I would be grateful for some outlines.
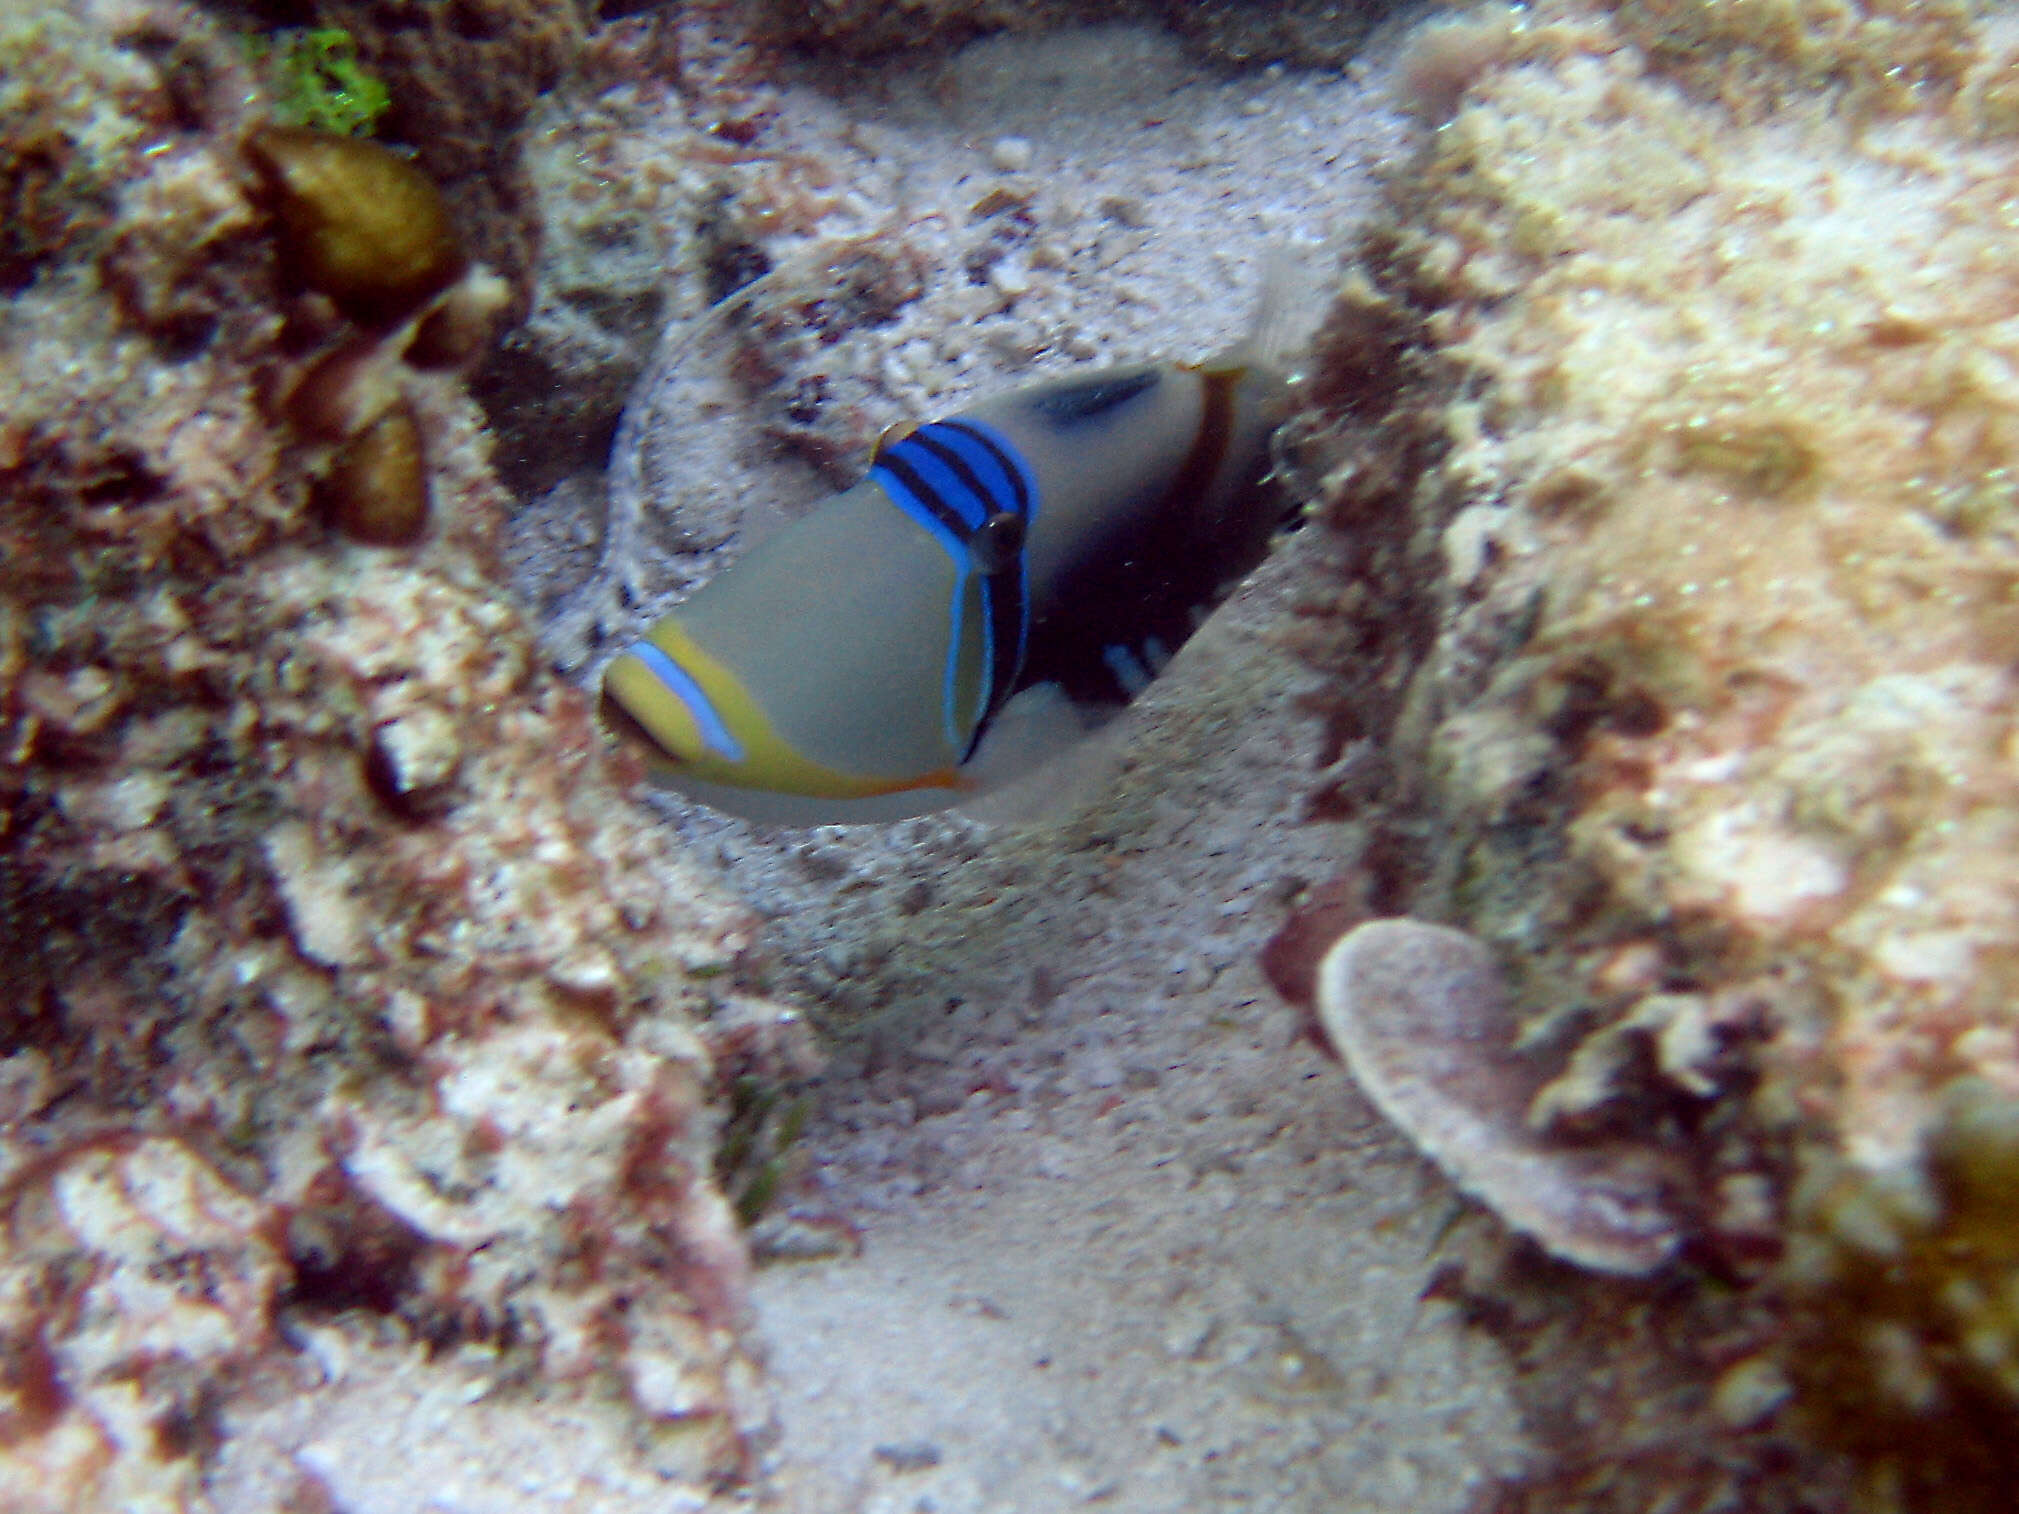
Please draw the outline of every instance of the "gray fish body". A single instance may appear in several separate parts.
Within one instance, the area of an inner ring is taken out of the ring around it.
[[[989,770],[989,739],[1007,705],[1037,685],[1058,686],[1082,712],[1122,704],[1153,668],[1180,643],[1217,589],[1260,559],[1277,519],[1256,495],[1282,379],[1258,365],[1231,362],[1202,368],[1145,364],[1027,385],[922,427],[879,450],[866,479],[749,551],[657,625],[606,673],[606,701],[647,745],[657,773],[708,803],[757,817],[799,823],[890,818],[943,806],[1006,775]]]

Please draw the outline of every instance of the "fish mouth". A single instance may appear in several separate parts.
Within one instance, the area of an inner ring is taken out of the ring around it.
[[[688,765],[681,756],[666,749],[642,723],[638,721],[607,687],[599,695],[597,714],[600,721],[622,744],[635,744],[650,760],[676,768]]]

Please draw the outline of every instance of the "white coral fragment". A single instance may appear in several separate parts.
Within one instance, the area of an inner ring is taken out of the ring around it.
[[[369,958],[372,929],[366,904],[359,899],[353,864],[320,850],[307,824],[290,822],[275,827],[265,839],[265,853],[285,905],[296,943],[305,956],[326,966],[339,967],[361,963]]]
[[[1676,837],[1672,852],[1684,875],[1677,888],[1683,897],[1710,903],[1722,902],[1739,916],[1758,923],[1780,923],[1798,918],[1808,906],[1835,899],[1849,886],[1849,873],[1837,851],[1822,842],[1762,823],[1743,809],[1715,811]]]
[[[1558,1258],[1595,1271],[1628,1276],[1648,1275],[1674,1257],[1682,1241],[1677,1222],[1664,1203],[1662,1175],[1650,1152],[1614,1145],[1572,1145],[1529,1130],[1526,1114],[1534,1080],[1512,1054],[1516,1023],[1500,973],[1489,951],[1473,937],[1456,929],[1400,918],[1363,923],[1337,942],[1319,966],[1318,1007],[1325,1032],[1370,1100],[1465,1193]]]

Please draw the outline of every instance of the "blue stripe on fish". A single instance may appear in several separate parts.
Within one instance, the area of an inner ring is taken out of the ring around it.
[[[951,598],[951,619],[948,647],[943,676],[942,717],[949,744],[957,749],[964,749],[971,741],[971,733],[963,728],[962,712],[958,706],[958,676],[967,587],[972,574],[964,568],[957,578]],[[983,667],[993,672],[993,617],[986,613],[987,583],[984,579],[982,591],[985,603],[980,634],[983,638]],[[985,684],[976,702],[978,714],[974,725],[977,730],[988,707],[989,689]]]
[[[878,483],[896,506],[937,539],[958,569],[964,565],[968,556],[967,543],[969,528],[958,512],[942,500],[899,453],[901,445],[884,450],[871,469],[870,477]]]
[[[885,477],[886,487],[893,476],[902,484],[910,499],[930,512],[939,524],[958,534],[964,550],[968,537],[990,513],[993,502],[984,490],[973,488],[915,435],[886,450],[878,459],[872,473]]]
[[[708,749],[729,762],[743,762],[745,753],[700,685],[664,651],[649,641],[641,640],[629,650],[692,715]]]
[[[1037,513],[1037,490],[1030,470],[1007,440],[988,426],[966,421],[943,421],[923,426],[879,454],[870,471],[903,510],[934,534],[958,564],[965,551],[969,535],[993,514],[1008,512],[1033,523]]]
[[[956,452],[976,475],[997,480],[1008,496],[996,491],[997,513],[1015,516],[1020,534],[1018,547],[1007,562],[989,575],[984,595],[993,631],[990,647],[990,695],[968,743],[964,760],[973,753],[990,715],[1009,697],[1023,668],[1028,646],[1030,610],[1024,545],[1039,511],[1039,494],[1033,474],[1012,444],[994,428],[977,421],[955,418],[921,427],[914,436]]]
[[[922,428],[903,444],[913,450],[908,459],[923,473],[928,469],[943,498],[958,498],[960,515],[971,536],[993,514],[1006,507],[1003,490],[985,482],[977,473],[969,456],[945,438],[927,434],[932,428]],[[983,461],[984,471],[994,471],[992,463]]]
[[[1033,476],[1013,446],[992,428],[965,420],[924,425],[878,455],[870,473],[895,504],[937,539],[955,566],[946,666],[943,678],[943,718],[950,743],[970,756],[989,718],[1013,689],[1025,655],[1029,622],[1028,590],[1021,544],[1006,563],[990,571],[976,561],[974,535],[996,516],[1013,516],[1026,536],[1038,499]],[[958,686],[969,580],[980,570],[983,683],[971,718],[959,707]]]
[[[979,476],[993,479],[997,486],[990,491],[994,498],[1008,501],[1000,506],[1034,522],[1037,514],[1037,490],[1033,476],[1016,449],[998,432],[982,423],[963,420],[948,420],[921,427],[915,435],[937,441],[960,453]]]
[[[969,488],[928,450],[915,442],[916,433],[880,453],[870,472],[898,508],[933,535],[950,556],[956,575],[949,606],[949,626],[942,692],[942,718],[949,745],[965,751],[972,737],[958,706],[958,674],[964,629],[964,610],[968,580],[973,572],[972,533],[987,516],[987,498]],[[984,666],[994,671],[994,645],[984,644]],[[981,635],[990,639],[994,617],[984,614]],[[979,706],[985,711],[992,688],[985,688]]]

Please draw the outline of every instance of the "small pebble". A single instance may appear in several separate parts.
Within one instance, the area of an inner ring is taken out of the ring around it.
[[[873,1456],[898,1472],[922,1471],[938,1466],[942,1459],[942,1453],[936,1444],[920,1440],[876,1445],[873,1449]]]
[[[992,145],[989,154],[992,165],[1002,172],[1021,172],[1029,168],[1033,160],[1033,147],[1029,140],[1018,136],[1006,136],[996,140]]]
[[[996,263],[989,271],[989,280],[992,287],[1005,296],[1014,298],[1030,291],[1030,281],[1024,270],[1013,259],[1005,258]]]
[[[1756,1356],[1742,1360],[1724,1372],[1713,1389],[1711,1407],[1718,1419],[1733,1430],[1754,1429],[1768,1422],[1793,1397],[1794,1387],[1779,1364],[1764,1356]]]
[[[1104,1049],[1094,1049],[1083,1055],[1077,1068],[1078,1082],[1085,1088],[1098,1090],[1115,1087],[1122,1082],[1124,1074],[1118,1058]]]
[[[419,708],[380,724],[374,731],[365,758],[366,783],[383,804],[405,818],[419,820],[433,817],[453,803],[453,787],[459,774],[462,752],[458,728],[445,713],[431,708]]]

